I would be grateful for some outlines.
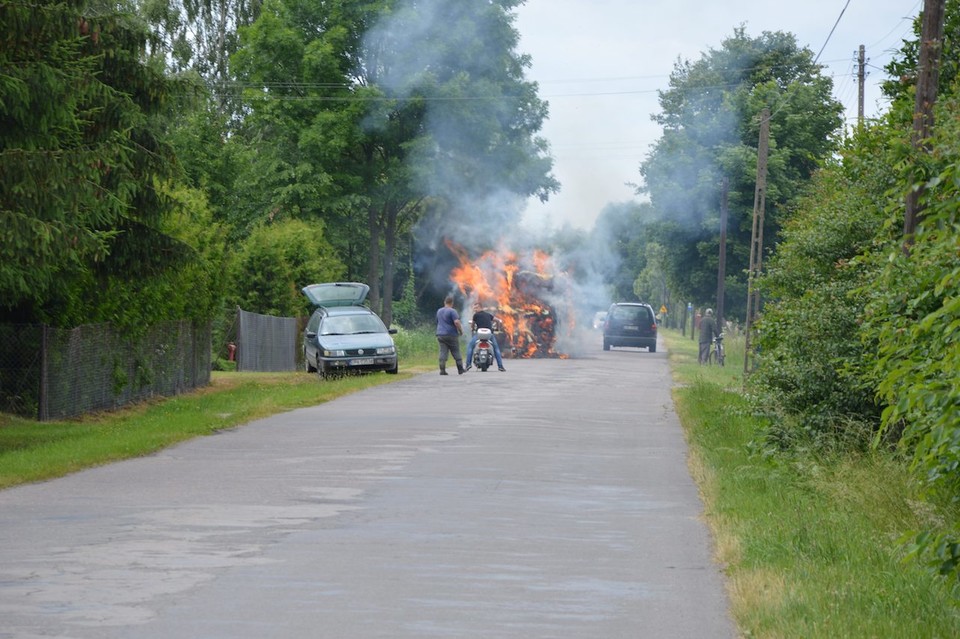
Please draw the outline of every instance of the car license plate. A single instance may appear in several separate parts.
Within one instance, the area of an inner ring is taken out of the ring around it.
[[[355,366],[371,365],[375,362],[374,358],[362,358],[358,359],[354,359],[350,361],[350,365]]]
[[[624,330],[632,331],[636,331],[640,329],[638,325],[624,325]]]

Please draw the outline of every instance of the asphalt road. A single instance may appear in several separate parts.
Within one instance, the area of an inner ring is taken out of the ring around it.
[[[466,637],[473,638],[734,638],[720,570],[714,563],[698,493],[687,471],[685,442],[670,400],[670,380],[665,354],[623,348],[604,353],[598,346],[586,358],[506,361],[506,373],[426,374],[189,442],[156,455],[78,473],[63,479],[0,491],[0,637],[209,639]]]

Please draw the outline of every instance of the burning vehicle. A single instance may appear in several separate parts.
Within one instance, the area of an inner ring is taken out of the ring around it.
[[[450,279],[471,304],[476,301],[489,310],[501,321],[501,332],[497,336],[502,353],[517,358],[550,357],[568,357],[559,346],[564,335],[573,329],[575,320],[566,296],[567,287],[565,274],[557,270],[550,255],[542,250],[534,250],[529,256],[506,250],[490,250],[473,260],[464,248],[448,241],[447,246],[459,261],[459,265],[451,270]]]

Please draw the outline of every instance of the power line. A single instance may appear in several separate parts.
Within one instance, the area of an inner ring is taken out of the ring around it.
[[[843,16],[846,10],[850,3],[850,0],[847,0],[845,5],[833,26],[830,31],[823,45],[813,61],[815,65],[816,64],[820,56],[830,40],[835,30]]]
[[[904,21],[910,21],[911,25],[908,29],[912,27],[913,20],[922,1],[923,0],[918,0],[911,11],[911,15],[903,17],[886,35],[867,47],[867,49],[872,49],[883,42],[891,35],[900,28],[901,23]],[[906,30],[901,34],[900,39],[906,34]]]

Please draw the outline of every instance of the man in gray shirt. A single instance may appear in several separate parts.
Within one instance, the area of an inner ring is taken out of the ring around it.
[[[462,334],[462,326],[457,312],[453,307],[454,299],[452,295],[448,295],[444,301],[444,306],[437,310],[437,325],[436,334],[439,346],[439,361],[440,375],[447,375],[446,366],[448,355],[452,355],[457,366],[458,374],[463,374],[464,370],[460,349],[459,338]]]

